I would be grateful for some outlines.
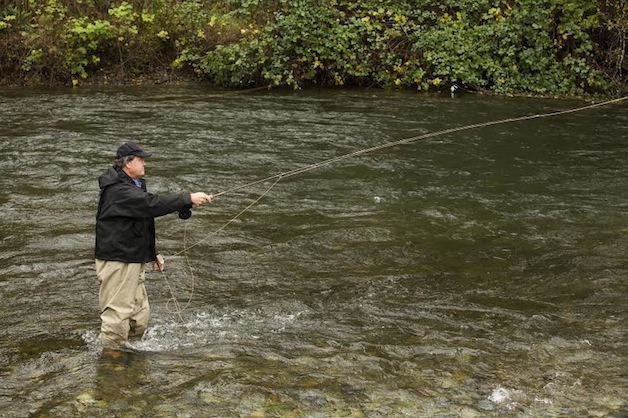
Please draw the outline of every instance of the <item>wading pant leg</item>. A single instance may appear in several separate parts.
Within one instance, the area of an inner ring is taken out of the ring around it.
[[[145,267],[144,263],[125,263],[113,261],[96,260],[96,270],[98,279],[100,283],[99,299],[101,322],[101,331],[98,340],[105,345],[124,345],[128,338],[131,325],[131,318],[141,310],[145,302],[147,311],[147,301],[138,300],[138,295],[145,298],[146,294],[144,286],[144,273]],[[148,316],[145,312],[145,319],[147,322]]]
[[[147,328],[149,319],[150,309],[148,298],[145,286],[145,269],[142,267],[140,278],[140,282],[136,289],[134,304],[134,310],[130,319],[129,340],[140,340]]]

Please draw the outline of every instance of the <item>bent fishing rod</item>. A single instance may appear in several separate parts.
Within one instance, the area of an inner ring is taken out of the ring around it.
[[[380,150],[400,145],[408,144],[431,138],[448,134],[485,127],[521,121],[552,117],[577,112],[621,102],[628,99],[628,95],[623,97],[576,108],[548,113],[531,115],[486,122],[456,127],[390,142],[344,154],[336,157],[274,175],[212,194],[213,199],[214,198],[259,184],[268,182],[276,179],[277,181],[341,161]]]

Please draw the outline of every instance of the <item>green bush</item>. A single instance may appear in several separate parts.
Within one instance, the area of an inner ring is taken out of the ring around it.
[[[307,84],[326,85],[380,86],[384,88],[443,89],[454,83],[470,89],[489,90],[502,93],[579,94],[617,91],[626,87],[624,60],[628,17],[625,8],[612,0],[521,0],[488,2],[477,0],[228,0],[209,2],[193,0],[118,1],[96,0],[26,0],[7,4],[0,12],[0,69],[5,76],[0,82],[76,82],[107,74],[119,81],[128,78],[148,77],[161,71],[187,76],[192,75],[218,85],[243,86],[288,84],[296,88]]]
[[[233,44],[218,47],[205,55],[199,68],[210,78],[221,84],[242,85],[253,83],[283,83],[295,86],[307,83],[330,85],[348,84],[427,89],[455,83],[476,89],[488,89],[506,93],[521,92],[574,94],[608,89],[608,79],[594,67],[593,46],[589,32],[599,24],[595,6],[586,1],[526,0],[501,8],[477,1],[435,3],[431,1],[416,2],[350,1],[337,0],[325,3],[302,0],[282,3],[272,19],[254,36],[246,37]]]

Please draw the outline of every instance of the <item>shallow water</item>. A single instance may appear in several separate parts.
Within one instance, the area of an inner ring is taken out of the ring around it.
[[[512,123],[445,135],[356,157],[279,181],[274,187],[272,181],[224,194],[183,222],[173,215],[157,219],[158,246],[166,258],[166,275],[147,273],[152,309],[151,326],[143,341],[117,359],[102,359],[94,343],[98,330],[97,286],[92,258],[98,175],[111,163],[111,155],[123,139],[141,141],[153,154],[146,169],[151,192],[202,191],[215,193],[368,147],[457,126],[579,107],[579,101],[485,97],[463,92],[455,97],[369,90],[265,91],[239,95],[181,87],[85,90],[0,89],[0,336],[0,409],[6,417],[263,416],[352,417],[423,416],[625,416],[628,394],[626,345],[628,212],[628,106],[621,104],[551,118]],[[268,189],[261,201],[225,227],[221,228]]]

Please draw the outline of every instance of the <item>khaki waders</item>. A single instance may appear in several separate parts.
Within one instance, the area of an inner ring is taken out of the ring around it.
[[[128,339],[137,340],[141,338],[147,328],[150,309],[145,286],[145,263],[126,263],[115,261],[95,260],[97,278],[100,283],[99,299],[101,323],[101,331],[98,339],[100,343],[106,346],[115,346],[124,345]]]

